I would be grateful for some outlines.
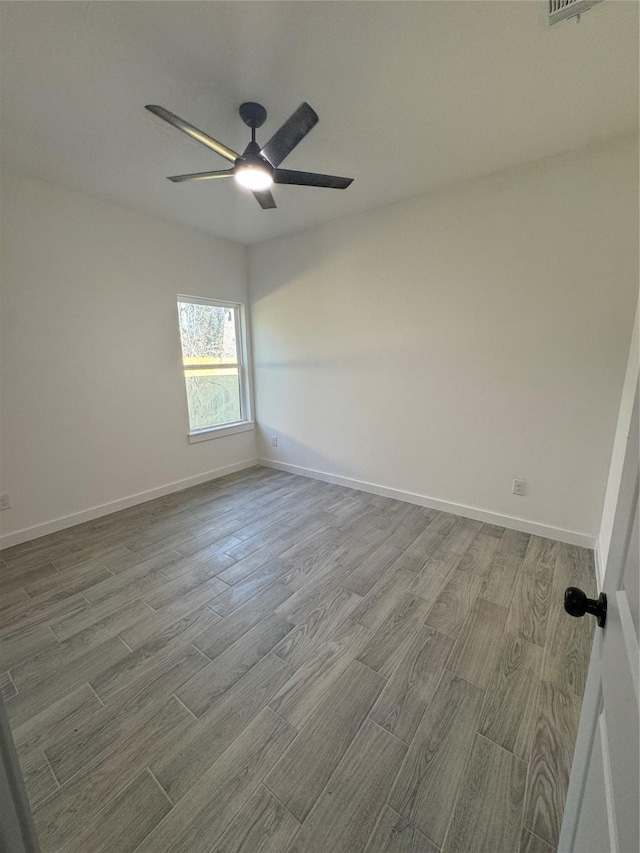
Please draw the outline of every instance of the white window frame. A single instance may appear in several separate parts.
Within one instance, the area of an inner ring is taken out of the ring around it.
[[[236,343],[238,354],[238,365],[228,365],[221,364],[216,367],[238,367],[241,418],[237,421],[216,426],[208,427],[197,430],[189,430],[187,436],[190,444],[253,430],[255,426],[252,409],[252,381],[248,348],[247,318],[244,304],[206,297],[178,294],[176,303],[187,303],[234,309]],[[185,392],[185,402],[188,410],[187,388],[182,359],[182,341],[179,320],[179,313],[177,313],[181,358]],[[207,365],[203,365],[203,369],[207,369]]]

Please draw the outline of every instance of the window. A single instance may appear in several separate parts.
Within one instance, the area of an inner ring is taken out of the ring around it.
[[[244,328],[244,309],[240,304],[187,296],[178,296],[178,313],[189,418],[190,440],[202,440],[251,428]]]

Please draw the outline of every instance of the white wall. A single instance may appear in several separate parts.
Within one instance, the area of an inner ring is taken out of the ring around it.
[[[472,515],[469,507],[517,520],[512,525],[591,545],[598,533],[638,286],[637,139],[624,138],[608,145],[534,163],[253,247],[249,254],[259,434],[258,451],[261,458],[411,493],[426,502],[443,501]],[[530,493],[524,498],[510,494],[513,477],[526,478]],[[269,446],[272,434],[278,434],[278,449]]]
[[[4,545],[62,526],[60,519],[117,501],[159,489],[256,458],[254,432],[188,445],[188,420],[177,323],[176,296],[179,292],[247,302],[247,251],[241,246],[67,189],[12,174],[4,174],[2,188],[1,478],[0,491],[10,493],[13,508],[0,515]]]

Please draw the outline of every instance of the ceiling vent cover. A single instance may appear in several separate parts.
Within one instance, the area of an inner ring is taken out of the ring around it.
[[[603,0],[549,0],[549,23],[552,25],[572,17],[578,17],[597,3]]]

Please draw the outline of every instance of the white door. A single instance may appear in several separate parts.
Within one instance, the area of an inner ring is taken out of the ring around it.
[[[596,630],[575,752],[558,853],[636,853],[640,850],[639,827],[639,664],[639,548],[638,507],[639,451],[638,388],[637,384],[603,585],[608,604],[605,628]]]

